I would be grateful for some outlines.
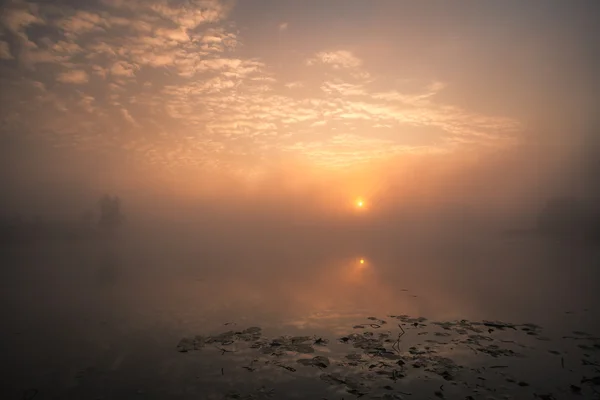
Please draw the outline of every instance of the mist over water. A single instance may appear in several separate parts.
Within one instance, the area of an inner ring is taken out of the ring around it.
[[[297,367],[283,355],[263,361],[276,370],[251,377],[242,373],[255,359],[234,340],[222,339],[196,355],[178,352],[175,345],[185,338],[259,326],[268,337],[324,337],[331,343],[321,353],[345,372],[344,349],[336,347],[336,338],[359,331],[369,316],[386,322],[363,326],[366,332],[398,328],[387,317],[403,315],[435,321],[501,321],[542,327],[549,342],[490,335],[534,350],[527,364],[510,364],[511,378],[533,382],[521,390],[571,393],[568,387],[591,374],[580,366],[581,349],[554,342],[579,331],[594,335],[600,328],[596,310],[600,301],[598,211],[587,170],[567,154],[548,148],[545,161],[537,157],[537,170],[527,167],[540,151],[523,147],[516,150],[488,153],[488,157],[423,159],[367,171],[373,178],[365,183],[341,173],[296,180],[298,170],[273,170],[249,186],[239,181],[215,190],[213,197],[193,192],[175,192],[175,180],[155,186],[130,186],[132,171],[123,171],[112,188],[119,197],[94,197],[99,191],[37,188],[25,179],[21,188],[8,192],[1,238],[2,351],[11,364],[6,391],[10,399],[34,395],[38,398],[126,398],[138,394],[151,398],[222,398],[233,390],[250,395],[264,386],[283,398],[293,392],[302,399],[320,395],[328,375],[319,379],[283,369]],[[428,333],[426,327],[404,320],[398,325],[406,331],[399,356],[416,366],[422,356],[401,353],[425,346],[447,346],[434,343],[446,331]],[[454,347],[435,350],[469,369],[496,358],[469,358],[470,344],[464,354]],[[435,384],[412,377],[394,389],[429,397]],[[44,214],[24,187],[57,205]],[[556,351],[569,366],[569,378],[560,363],[544,358]],[[457,390],[457,396],[473,393],[467,377],[453,378],[470,386]],[[85,172],[75,174],[92,186],[103,186]],[[283,371],[298,377],[294,380],[274,373]],[[364,190],[346,190],[354,185]],[[233,352],[220,354],[218,348]]]
[[[424,2],[164,0],[59,2],[0,1],[0,350],[3,356],[1,399],[349,399],[557,399],[600,398],[600,146],[598,121],[600,9],[594,2],[490,2],[471,4]]]
[[[9,377],[12,396],[18,396],[22,388],[35,387],[41,399],[85,389],[107,396],[127,396],[132,384],[149,395],[187,398],[185,394],[176,395],[179,385],[187,385],[185,375],[171,375],[179,362],[173,346],[184,336],[228,330],[228,326],[259,326],[275,334],[339,335],[367,317],[405,314],[443,321],[466,320],[498,320],[542,325],[547,332],[563,335],[575,330],[596,332],[599,328],[596,316],[600,285],[598,266],[600,258],[597,243],[533,233],[511,234],[500,221],[493,223],[459,212],[445,213],[430,211],[433,217],[406,213],[390,218],[350,215],[348,220],[299,222],[282,214],[274,220],[207,215],[179,220],[127,221],[113,237],[46,238],[3,244],[2,292],[3,352],[13,362]],[[91,383],[80,383],[76,375],[87,367],[119,373],[120,384],[108,377],[113,395]]]

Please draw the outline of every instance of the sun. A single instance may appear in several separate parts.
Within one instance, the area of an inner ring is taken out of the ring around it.
[[[365,213],[371,209],[371,205],[370,203],[366,201],[364,197],[353,197],[355,198],[348,203],[348,207],[351,207],[355,213],[361,214]]]

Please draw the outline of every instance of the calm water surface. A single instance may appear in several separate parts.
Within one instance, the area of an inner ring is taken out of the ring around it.
[[[541,394],[562,398],[596,398],[594,377],[600,376],[598,309],[599,269],[598,250],[536,239],[509,239],[496,236],[488,239],[461,238],[443,245],[372,246],[329,249],[321,247],[287,248],[284,252],[247,248],[217,250],[188,243],[169,247],[127,239],[103,243],[49,243],[1,249],[10,264],[2,266],[2,349],[4,364],[4,390],[7,399],[254,398],[412,398],[532,398]],[[179,352],[177,346],[183,337],[214,336],[227,331],[241,332],[250,327],[262,328],[253,338],[235,336],[207,341],[199,351]],[[326,357],[329,365],[304,365],[299,359],[311,360],[316,356]],[[519,325],[514,328],[470,323],[496,320]],[[289,343],[291,336],[305,336],[300,352]],[[435,322],[462,320],[462,326],[444,326]],[[378,339],[380,346],[362,346],[364,339]],[[490,354],[489,345],[514,352]],[[314,343],[320,337],[327,343]]]

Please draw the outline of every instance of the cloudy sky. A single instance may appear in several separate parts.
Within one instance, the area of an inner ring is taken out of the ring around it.
[[[95,179],[115,175],[124,182],[156,182],[162,178],[179,182],[174,190],[189,191],[215,180],[222,184],[251,185],[271,174],[298,182],[342,170],[346,180],[331,189],[361,195],[359,186],[382,177],[380,171],[416,158],[429,167],[450,154],[456,159],[529,146],[572,144],[583,139],[597,123],[593,119],[598,87],[598,7],[594,1],[479,1],[237,0],[80,0],[41,1],[3,0],[0,21],[0,142],[3,159],[3,179],[16,191],[26,180],[40,182],[51,176]]]

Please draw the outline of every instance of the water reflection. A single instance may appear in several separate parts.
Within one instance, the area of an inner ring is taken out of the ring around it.
[[[419,257],[409,254],[362,253],[338,256],[306,253],[290,255],[257,254],[242,257],[239,263],[230,261],[225,267],[218,255],[206,254],[199,263],[192,260],[173,262],[167,259],[149,257],[135,268],[135,259],[128,263],[128,275],[136,278],[121,287],[128,302],[122,306],[135,310],[144,309],[148,319],[156,321],[152,309],[169,318],[188,321],[211,320],[223,322],[250,315],[257,319],[267,319],[276,323],[304,318],[324,310],[334,310],[339,313],[358,309],[373,314],[398,312],[399,308],[411,314],[426,315],[433,318],[459,319],[464,318],[482,319],[490,316],[510,320],[553,319],[552,314],[546,311],[552,303],[559,313],[585,308],[591,304],[585,290],[579,298],[564,298],[557,304],[555,294],[564,291],[564,283],[573,278],[574,270],[554,269],[551,259],[536,256],[530,252],[519,253],[513,246],[510,254],[503,253],[506,249],[495,252],[483,249],[480,255],[469,255],[469,261],[459,255],[455,259],[447,255],[440,257],[436,254]],[[582,285],[592,288],[593,281],[586,280]],[[547,271],[542,275],[537,272],[542,269]]]
[[[100,287],[108,287],[113,286],[117,283],[121,266],[119,257],[115,252],[111,251],[105,251],[99,258],[98,266],[96,271],[95,278],[96,281]]]
[[[219,366],[206,372],[210,377],[219,378],[221,365],[226,371],[239,367],[233,359],[219,358],[176,358],[174,347],[180,337],[199,334],[207,335],[259,325],[271,338],[279,335],[322,336],[332,340],[353,333],[353,326],[373,323],[366,318],[372,316],[389,320],[383,330],[398,334],[387,316],[403,314],[435,320],[504,320],[519,323],[531,322],[545,326],[558,337],[576,329],[594,331],[597,320],[593,311],[597,293],[597,281],[584,256],[575,254],[569,271],[559,266],[565,261],[548,252],[536,252],[530,244],[522,245],[511,243],[504,246],[472,248],[464,247],[460,251],[435,248],[420,254],[409,250],[379,251],[368,249],[329,252],[312,249],[275,253],[248,252],[235,255],[188,248],[173,250],[147,245],[141,250],[129,244],[100,250],[96,246],[38,249],[15,256],[15,263],[4,270],[4,285],[3,320],[12,330],[3,336],[3,351],[11,357],[27,360],[13,368],[12,377],[18,390],[38,388],[57,394],[65,393],[65,381],[77,386],[81,392],[102,386],[98,379],[122,380],[121,386],[128,386],[144,375],[171,388],[175,385],[197,381],[198,371]],[[445,336],[421,337],[424,327],[408,325],[416,342],[432,347],[440,345],[426,340],[446,341]],[[77,380],[77,373],[88,367],[97,367],[99,376],[89,373],[89,383]],[[573,284],[582,289],[577,297],[557,297]],[[226,372],[233,385],[245,377]],[[103,290],[92,290],[81,282],[89,282],[93,285]],[[291,379],[285,369],[278,368],[278,374]],[[438,355],[450,356],[446,349],[438,349]],[[321,351],[337,352],[333,345]]]

